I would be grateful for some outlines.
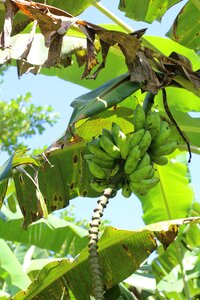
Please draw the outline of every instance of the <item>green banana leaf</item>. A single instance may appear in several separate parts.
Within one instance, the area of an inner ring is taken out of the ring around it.
[[[7,178],[6,180],[2,180],[0,183],[0,208],[2,207],[4,199],[6,195],[8,184],[9,180]]]
[[[187,2],[176,18],[172,26],[167,34],[167,36],[179,43],[187,47],[193,49],[199,56],[200,46],[200,33],[199,35],[200,27],[199,21],[200,9],[200,5],[199,1],[193,0],[195,1],[187,1]],[[189,27],[188,24],[192,24]]]
[[[119,104],[119,103],[132,94],[140,88],[140,83],[129,82],[129,74],[124,74],[108,82],[99,88],[75,99],[71,104],[72,107],[74,107],[74,111],[69,122],[69,126],[81,119],[85,119],[89,117],[95,116],[99,113]]]
[[[175,4],[181,1],[182,0],[156,0],[152,1],[148,0],[142,0],[138,2],[137,0],[120,0],[118,9],[124,12],[125,12],[126,17],[139,21],[143,21],[148,23],[152,23],[155,19],[156,20],[160,21],[162,17],[168,9],[174,5]]]
[[[181,219],[168,222],[163,222],[144,227],[143,229],[135,231],[120,230],[112,227],[106,229],[99,242],[99,254],[103,275],[103,281],[106,289],[111,288],[122,281],[135,271],[139,266],[157,247],[155,239],[159,232],[162,233],[163,241],[166,240],[171,243],[175,237],[177,232],[175,228],[180,225],[186,222],[186,220]],[[89,295],[92,294],[92,284],[89,271],[88,258],[88,249],[84,249],[79,256],[72,262],[66,259],[62,259],[48,264],[42,269],[35,280],[31,284],[26,291],[20,292],[14,296],[13,300],[28,300],[37,297],[37,299],[47,299],[53,291],[56,299],[59,299],[63,291],[71,290],[77,300],[82,300],[89,299]],[[194,222],[195,218],[193,218],[187,221],[188,222]],[[173,239],[171,234],[173,230],[174,234]],[[84,271],[84,281],[82,275]],[[77,290],[77,283],[79,287]]]
[[[189,182],[187,166],[183,163],[177,162],[173,159],[172,161],[168,162],[168,164],[164,166],[160,166],[156,165],[156,175],[160,180],[157,186],[151,189],[146,195],[142,196],[138,196],[142,204],[143,212],[143,219],[146,224],[154,222],[158,222],[162,220],[166,220],[186,217],[188,214],[194,199],[194,194]]]
[[[25,230],[22,228],[23,220],[22,218],[15,218],[15,214],[13,214],[13,219],[6,218],[4,214],[0,215],[0,238],[9,241],[16,242],[24,244],[29,244],[34,245],[41,248],[50,250],[55,252],[59,252],[61,251],[64,256],[68,254],[74,257],[85,247],[87,246],[88,240],[88,231],[82,228],[71,223],[53,216],[49,215],[47,220],[42,219],[32,224]]]
[[[0,239],[0,249],[1,247],[0,255],[0,259],[1,263],[0,272],[1,273],[0,277],[3,277],[5,280],[10,286],[13,292],[16,292],[20,290],[25,289],[30,285],[31,281],[28,276],[23,270],[22,267],[12,251],[11,250],[5,241],[6,240]]]

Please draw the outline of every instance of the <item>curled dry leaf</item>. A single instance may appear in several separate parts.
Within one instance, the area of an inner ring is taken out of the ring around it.
[[[130,34],[106,29],[88,22],[77,19],[67,12],[52,6],[35,2],[22,0],[6,0],[5,5],[6,15],[5,19],[4,30],[1,34],[0,39],[1,48],[9,48],[13,19],[18,10],[25,14],[30,20],[35,20],[28,39],[20,48],[23,52],[16,58],[16,54],[12,56],[12,49],[7,53],[5,52],[4,58],[0,63],[5,62],[12,58],[19,60],[18,67],[18,74],[21,75],[25,72],[31,71],[36,74],[41,67],[69,67],[72,63],[72,54],[75,54],[79,66],[85,63],[85,67],[82,78],[86,78],[95,79],[101,70],[106,64],[106,60],[110,47],[116,46],[122,53],[125,59],[125,62],[130,73],[130,81],[141,83],[141,89],[144,91],[149,91],[155,94],[164,87],[171,85],[176,86],[180,86],[199,94],[200,80],[199,71],[194,72],[189,61],[184,57],[179,54],[174,52],[168,57],[156,52],[153,50],[143,46],[140,39],[145,32],[146,29],[139,30]],[[29,60],[29,53],[36,48],[34,41],[36,37],[35,33],[36,25],[38,25],[44,38],[44,45],[47,56],[42,63],[37,64]],[[67,32],[72,26],[75,27],[85,35],[86,41],[81,38],[81,43],[75,43],[74,39],[66,53],[63,53],[63,44],[70,42],[70,35],[66,36]],[[102,58],[101,64],[97,61],[97,52],[101,50]],[[95,40],[99,40],[100,49],[95,45]]]

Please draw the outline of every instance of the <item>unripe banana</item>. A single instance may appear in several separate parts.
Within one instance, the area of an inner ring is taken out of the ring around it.
[[[133,133],[131,137],[130,135],[129,145],[130,143],[130,149],[131,149],[137,145],[138,145],[142,138],[145,132],[145,129],[143,128],[141,129],[140,129]]]
[[[122,186],[122,192],[121,190],[122,196],[124,196],[125,198],[129,198],[131,196],[132,192],[130,188],[129,184],[127,181],[123,183]]]
[[[160,126],[160,130],[158,134],[153,141],[152,144],[153,147],[158,147],[164,145],[167,141],[170,135],[171,131],[171,130],[168,123],[166,121],[162,121]]]
[[[120,150],[119,149],[107,136],[102,135],[98,138],[100,138],[100,144],[103,150],[111,157],[117,159],[121,158]]]
[[[95,181],[97,180],[93,179],[90,181],[90,187],[91,185],[92,189],[98,192],[102,192],[107,188],[109,187],[109,183],[108,182],[104,180],[100,181]]]
[[[140,142],[139,141],[139,146],[141,153],[141,158],[144,155],[150,146],[151,144],[151,135],[149,131],[150,130],[146,130]]]
[[[114,141],[116,145],[120,150],[121,155],[122,159],[126,159],[130,150],[129,140],[127,136],[121,129],[119,125],[115,123],[113,123],[112,126],[112,133]]]
[[[131,182],[138,181],[140,181],[144,179],[151,179],[154,175],[155,172],[153,166],[151,165],[147,165],[149,166],[146,166],[140,169],[136,169],[134,172],[129,175],[129,178]]]
[[[146,152],[142,158],[141,159],[137,167],[137,169],[140,169],[146,166],[150,165],[151,161],[151,159],[148,153]]]
[[[166,165],[168,162],[168,158],[164,156],[156,156],[151,154],[151,158],[155,164],[160,165]]]
[[[131,150],[125,162],[124,169],[125,174],[127,174],[127,175],[132,173],[136,168],[140,159],[141,155],[141,153],[138,145],[131,149]]]
[[[136,131],[140,129],[144,128],[146,118],[145,113],[142,107],[138,104],[135,109],[134,112],[133,124],[134,126],[134,131]]]
[[[138,184],[136,187],[135,184],[137,183],[131,182],[130,181],[130,185],[129,183],[131,191],[135,194],[144,195],[150,190],[141,186],[141,184],[138,188]]]
[[[149,111],[147,115],[145,125],[146,129],[148,129],[150,131],[152,139],[153,139],[159,134],[161,122],[160,116],[159,114],[155,112]]]
[[[114,141],[113,136],[111,131],[105,128],[103,128],[102,131],[102,135],[107,136],[113,143]]]
[[[113,161],[113,158],[104,151],[100,147],[97,142],[99,142],[95,140],[97,139],[92,140],[91,142],[87,143],[87,147],[90,152],[100,159],[107,161]]]
[[[158,184],[159,180],[159,178],[155,177],[154,177],[150,179],[146,179],[136,182],[131,182],[130,180],[130,187],[132,191],[132,192],[136,193],[135,192],[141,195],[142,195],[146,194],[149,190],[150,189],[154,187]]]
[[[177,142],[175,141],[171,142],[170,142],[164,145],[157,148],[150,148],[150,150],[154,156],[162,156],[170,154],[174,152],[177,147]]]
[[[115,160],[113,159],[108,161],[106,160],[101,159],[92,154],[86,154],[85,153],[84,158],[87,162],[88,158],[89,160],[93,160],[94,162],[100,166],[100,167],[109,169],[114,168],[115,164]]]
[[[87,161],[88,167],[90,171],[95,178],[102,179],[106,179],[107,177],[107,175],[105,171],[100,166],[93,162],[95,161],[91,160],[88,159]]]

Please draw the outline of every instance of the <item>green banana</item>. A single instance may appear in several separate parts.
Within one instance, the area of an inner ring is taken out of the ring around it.
[[[139,141],[139,146],[141,153],[141,157],[143,157],[143,156],[146,152],[150,146],[151,144],[151,139],[152,141],[151,135],[149,130],[146,130],[140,142]]]
[[[134,126],[134,131],[136,131],[140,129],[144,128],[146,117],[145,113],[142,107],[138,104],[135,109],[134,112],[133,124]]]
[[[100,148],[100,145],[98,145],[98,141],[95,140],[97,139],[93,139],[91,142],[87,143],[87,147],[90,152],[98,158],[106,161],[113,161],[113,158],[108,155],[104,150]]]
[[[135,192],[141,195],[142,195],[146,194],[149,190],[157,185],[159,181],[159,178],[155,177],[154,177],[150,179],[144,179],[140,181],[136,182],[130,182],[130,187],[132,191],[132,192],[136,193]]]
[[[111,157],[116,159],[120,159],[121,157],[120,150],[107,136],[103,135],[99,136],[100,140],[100,144],[102,149]]]
[[[129,184],[126,180],[122,185],[122,191],[121,192],[123,197],[128,198],[131,196],[132,192],[130,188]]]
[[[137,168],[138,169],[140,169],[144,167],[149,165],[151,163],[151,159],[148,153],[146,152],[139,162]]]
[[[115,161],[114,159],[107,161],[109,160],[104,160],[99,158],[92,154],[86,154],[85,153],[84,158],[87,162],[87,160],[92,160],[98,165],[103,168],[108,168],[106,169],[114,168],[115,166]]]
[[[113,142],[114,142],[113,135],[112,137],[112,132],[109,130],[105,128],[103,128],[102,131],[102,135],[106,136]]]
[[[122,159],[126,159],[130,150],[129,140],[127,136],[121,129],[119,125],[115,123],[113,123],[112,126],[112,134],[114,141],[116,145],[120,150],[121,155]]]
[[[170,142],[162,146],[155,148],[150,148],[150,153],[151,151],[154,156],[162,156],[170,154],[174,152],[177,147],[177,142],[175,141],[172,142]]]
[[[131,152],[130,150],[129,154],[125,162],[124,169],[125,174],[127,174],[127,175],[132,173],[136,168],[140,159],[141,155],[141,153],[138,145],[131,149]]]
[[[98,192],[102,192],[107,188],[109,187],[109,183],[108,182],[104,180],[100,181],[95,181],[97,180],[93,179],[90,181],[90,187],[91,185],[92,189]]]
[[[92,160],[87,159],[89,160],[87,160],[88,167],[90,171],[95,178],[102,179],[106,179],[108,177],[106,173],[103,168],[98,165]]]
[[[160,130],[158,134],[154,140],[153,139],[152,145],[153,147],[157,147],[161,146],[166,143],[170,135],[171,131],[171,130],[168,123],[166,121],[162,121],[160,126]]]
[[[151,179],[154,175],[154,171],[155,173],[153,166],[151,165],[147,165],[149,166],[146,166],[140,169],[136,169],[134,172],[129,175],[129,178],[131,182],[138,181],[145,179]]]
[[[149,111],[147,115],[145,124],[145,128],[149,130],[151,134],[152,140],[158,135],[160,130],[161,120],[160,115],[156,112]]]
[[[151,154],[151,158],[155,164],[160,165],[166,165],[168,162],[168,158],[164,156],[156,156]]]
[[[131,149],[137,145],[138,145],[138,144],[141,140],[145,132],[145,129],[143,128],[141,129],[140,129],[133,133],[131,137],[130,135],[129,145],[130,143],[130,149]]]

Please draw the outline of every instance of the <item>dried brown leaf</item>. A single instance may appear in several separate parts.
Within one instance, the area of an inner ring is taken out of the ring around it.
[[[5,16],[4,27],[3,31],[0,35],[0,48],[4,49],[10,47],[10,35],[11,37],[13,19],[18,10],[17,6],[14,4],[9,0],[5,0],[4,4],[5,8]]]
[[[36,75],[40,72],[41,66],[35,66],[23,60],[17,60],[17,69],[18,77],[20,78],[23,74],[27,73],[31,73],[35,75]]]
[[[26,60],[29,53],[31,49],[32,44],[34,39],[35,33],[36,31],[37,21],[36,19],[33,23],[33,25],[31,31],[29,35],[29,39],[27,44],[26,47],[25,51],[22,53],[21,58],[22,60]]]

